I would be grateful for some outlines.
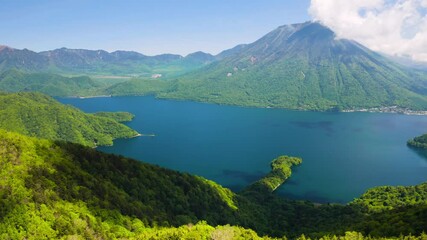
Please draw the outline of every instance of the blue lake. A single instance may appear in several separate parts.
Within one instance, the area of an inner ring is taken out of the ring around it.
[[[413,149],[406,146],[406,141],[410,138],[427,132],[427,116],[414,116],[379,113],[335,113],[294,111],[279,109],[261,109],[198,103],[185,101],[159,100],[149,96],[143,97],[123,97],[80,99],[65,98],[59,99],[62,103],[74,105],[86,112],[107,111],[128,111],[136,116],[134,120],[126,124],[141,133],[156,136],[116,140],[113,147],[99,147],[101,151],[118,154],[177,170],[202,176],[237,191],[268,173],[270,161],[281,154],[303,157],[303,165],[293,169],[293,174],[290,180],[278,190],[278,194],[297,199],[304,199],[319,202],[347,202],[360,195],[370,187],[385,185],[415,185],[427,180],[427,152]]]

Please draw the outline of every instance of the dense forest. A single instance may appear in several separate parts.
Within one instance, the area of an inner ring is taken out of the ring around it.
[[[0,130],[0,239],[106,239],[123,238],[148,239],[182,238],[205,239],[257,239],[261,236],[296,238],[316,238],[337,235],[347,239],[361,239],[362,235],[376,238],[387,237],[398,237],[404,235],[425,238],[421,233],[427,229],[427,183],[410,187],[380,187],[372,189],[359,198],[346,205],[322,204],[284,199],[270,192],[252,190],[235,193],[211,181],[195,176],[166,169],[119,156],[103,153],[81,145],[59,141],[42,140]],[[277,181],[272,176],[290,177],[290,166],[300,163],[301,159],[283,156],[272,161],[272,170],[262,181],[268,186]]]
[[[111,145],[114,138],[128,138],[136,136],[137,132],[118,122],[129,121],[134,117],[129,113],[105,113],[87,114],[74,107],[61,104],[52,98],[39,93],[0,93],[0,128],[3,129],[41,138],[45,138],[55,140],[64,140],[89,146]]]
[[[133,121],[131,120],[135,117],[133,114],[126,112],[97,112],[93,115],[100,117],[104,117],[108,118],[113,119],[118,122],[126,122]]]
[[[14,69],[13,69],[0,73],[0,90],[8,92],[40,92],[54,97],[61,96],[75,96],[82,95],[89,96],[96,93],[100,89],[102,89],[105,84],[94,80],[86,76],[72,77],[65,77],[57,74],[43,73],[27,73]]]
[[[291,167],[302,163],[302,159],[300,158],[285,156],[281,156],[271,161],[271,172],[265,176],[249,186],[243,192],[248,192],[253,191],[263,193],[271,193],[275,191],[279,187],[291,176],[292,172]]]

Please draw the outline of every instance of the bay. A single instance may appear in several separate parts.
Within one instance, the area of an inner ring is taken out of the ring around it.
[[[71,98],[57,99],[66,104],[70,104],[86,112],[109,111],[128,111],[136,116],[134,120],[126,124],[141,133],[154,136],[148,136],[129,139],[119,139],[114,142],[114,146],[97,148],[104,152],[118,154],[161,166],[202,176],[237,191],[268,173],[271,160],[281,155],[287,155],[303,157],[303,164],[293,169],[293,175],[282,187],[277,190],[277,194],[296,199],[310,200],[317,202],[329,202],[346,203],[359,196],[369,188],[384,185],[415,185],[427,180],[427,152],[423,150],[415,150],[406,146],[406,140],[427,132],[427,116],[415,116],[381,113],[343,113],[295,111],[280,109],[249,108],[208,104],[186,101],[160,100],[150,96],[135,97],[89,98],[85,99]]]

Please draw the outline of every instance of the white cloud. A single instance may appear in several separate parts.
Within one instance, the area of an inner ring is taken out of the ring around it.
[[[311,0],[311,5],[309,11],[315,21],[319,21],[334,30],[339,38],[344,38],[353,39],[374,50],[392,55],[409,57],[416,61],[420,61],[427,62],[427,0]]]

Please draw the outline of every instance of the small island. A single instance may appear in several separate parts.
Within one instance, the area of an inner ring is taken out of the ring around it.
[[[302,163],[302,159],[297,157],[281,156],[271,161],[271,171],[264,177],[247,187],[243,192],[252,192],[267,193],[265,192],[271,193],[275,191],[279,187],[291,176],[292,172],[291,167],[296,166]]]

